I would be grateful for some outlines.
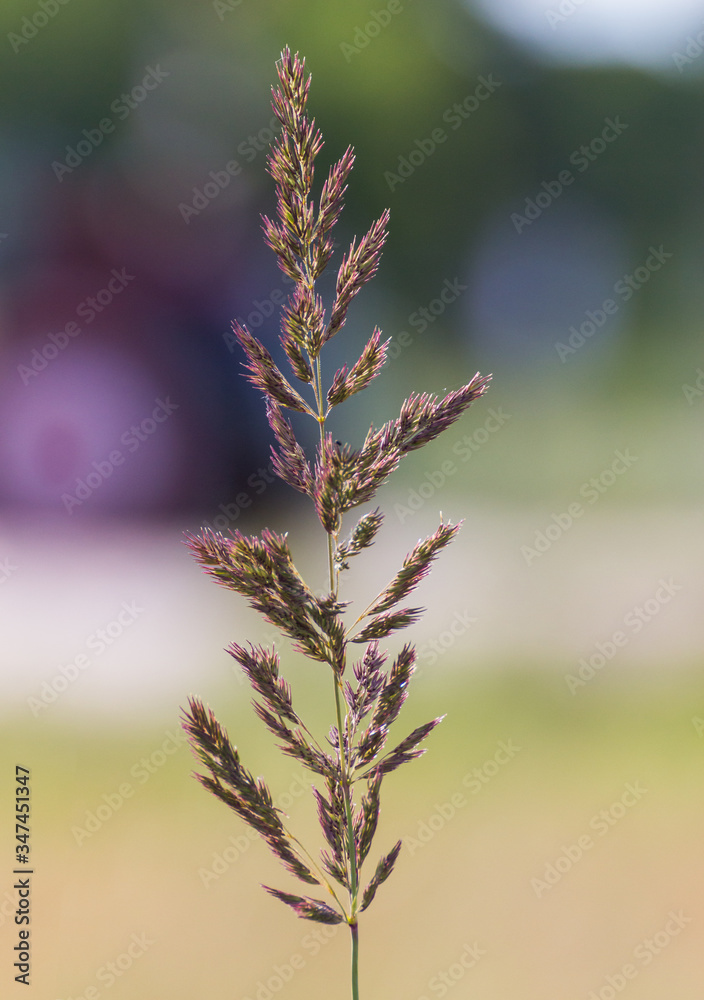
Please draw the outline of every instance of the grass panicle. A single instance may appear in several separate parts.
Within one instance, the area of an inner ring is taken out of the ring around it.
[[[369,386],[383,370],[389,343],[375,327],[356,361],[338,368],[325,389],[321,356],[326,343],[345,327],[353,300],[378,269],[388,231],[389,213],[385,210],[360,239],[355,238],[340,261],[329,315],[314,284],[331,261],[335,246],[332,233],[340,215],[355,154],[349,147],[329,170],[316,204],[312,195],[316,160],[324,140],[306,110],[310,84],[303,60],[285,48],[277,65],[279,86],[272,88],[272,107],[281,127],[266,163],[275,184],[276,214],[262,219],[264,238],[294,286],[281,311],[279,342],[292,374],[283,373],[268,348],[238,321],[232,325],[244,353],[246,378],[264,395],[267,418],[275,440],[271,463],[277,476],[310,499],[327,538],[327,589],[315,591],[304,582],[293,561],[287,538],[264,527],[259,537],[204,531],[186,538],[194,557],[216,582],[240,595],[312,662],[330,667],[336,714],[327,739],[318,740],[309,730],[294,703],[275,648],[232,642],[228,649],[252,685],[254,711],[275,738],[282,753],[298,761],[315,776],[313,794],[323,842],[316,861],[289,830],[264,781],[251,775],[212,712],[192,697],[184,714],[184,727],[205,774],[197,775],[202,784],[263,838],[289,874],[328,893],[325,901],[266,886],[265,890],[304,919],[330,924],[347,922],[352,934],[352,1000],[358,1000],[359,914],[370,906],[380,885],[389,878],[401,850],[400,841],[378,861],[370,881],[361,893],[361,870],[370,855],[380,816],[383,777],[426,752],[421,745],[441,721],[440,717],[418,727],[392,749],[384,753],[389,734],[405,702],[416,661],[414,645],[406,642],[387,668],[389,653],[379,642],[417,622],[423,609],[399,606],[427,576],[436,557],[456,536],[461,526],[442,522],[434,533],[416,544],[389,583],[353,621],[339,595],[339,575],[376,540],[385,519],[379,508],[362,513],[345,542],[339,539],[344,514],[372,500],[405,455],[433,441],[486,392],[490,378],[477,373],[468,383],[440,398],[426,393],[409,395],[397,416],[377,429],[371,426],[360,446],[336,441],[325,427],[330,411]],[[284,410],[312,417],[319,426],[319,443],[312,457],[301,444]],[[347,671],[348,651],[367,646]]]

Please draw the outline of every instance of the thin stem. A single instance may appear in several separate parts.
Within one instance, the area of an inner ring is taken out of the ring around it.
[[[334,676],[335,694],[339,741],[341,774],[346,817],[347,823],[348,854],[350,863],[350,885],[351,919],[356,917],[358,890],[358,883],[356,849],[353,824],[349,780],[344,750],[344,740],[340,699],[341,685],[339,678]]]
[[[328,550],[328,567],[330,590],[337,597],[337,582],[335,577],[334,564],[334,550],[335,546],[332,534],[327,534]]]
[[[315,384],[314,388],[316,400],[319,410],[317,418],[319,424],[320,432],[321,450],[324,446],[325,436],[325,415],[323,412],[323,397],[321,364],[320,359],[318,356],[315,360]],[[334,567],[334,543],[332,534],[328,533],[327,538],[328,562],[329,588],[331,593],[336,593],[336,581]]]
[[[348,769],[344,745],[344,739],[345,731],[343,726],[341,701],[342,687],[340,679],[337,674],[333,672],[340,761],[340,767],[347,828],[347,843],[350,866],[350,886],[351,918],[355,917],[358,893],[356,854]],[[331,594],[335,589],[335,583],[333,549],[333,536],[327,533],[329,583]],[[316,372],[319,399],[322,399],[321,372],[319,357],[316,361]],[[324,430],[325,418],[321,411],[319,419],[320,426],[321,442],[324,441]]]
[[[350,868],[350,915],[345,915],[352,932],[352,1000],[359,1000],[358,977],[358,927],[357,923],[358,883],[357,858],[354,831],[350,777],[345,752],[345,728],[343,727],[341,702],[342,686],[341,680],[337,673],[333,670],[340,764],[340,773],[347,829],[347,850]],[[321,362],[319,354],[315,359],[313,388],[318,412],[316,416],[319,425],[322,456],[325,442],[325,422],[329,407],[325,410],[324,403]],[[328,571],[330,593],[337,595],[337,582],[334,563],[335,540],[332,533],[327,533]],[[314,282],[311,273],[311,252],[309,243],[304,263],[309,290],[313,292]]]
[[[370,610],[379,599],[381,595],[377,595],[367,606],[350,626],[345,630],[345,638],[349,635],[358,624],[368,615]]]
[[[352,939],[351,967],[352,983],[352,1000],[359,1000],[358,969],[359,937],[358,924],[355,919],[355,922],[350,924],[351,935]]]
[[[366,607],[352,624],[345,630],[345,639],[350,634],[363,619],[369,615],[370,611],[379,600],[382,594],[378,594]]]
[[[344,914],[346,919],[349,919],[345,907],[338,897],[332,885],[328,880],[315,860],[307,850],[300,840],[288,831],[284,823],[283,825],[287,835],[291,841],[297,844],[309,860],[320,876],[322,880],[321,884],[324,884],[341,909]]]
[[[358,927],[357,923],[358,881],[357,860],[352,807],[352,799],[349,779],[348,764],[345,753],[345,730],[343,726],[341,701],[342,685],[339,675],[333,670],[333,675],[340,761],[340,773],[347,829],[347,848],[350,870],[350,913],[347,919],[352,935],[352,1000],[359,1000],[358,977]],[[323,394],[321,365],[319,355],[315,360],[315,395],[318,406],[318,421],[320,430],[321,450],[324,446],[325,434],[325,413],[323,409]],[[337,592],[334,564],[334,543],[332,533],[327,533],[329,587],[331,594]]]

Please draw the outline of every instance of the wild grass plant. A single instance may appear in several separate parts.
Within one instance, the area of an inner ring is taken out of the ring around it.
[[[340,540],[344,514],[371,501],[405,455],[432,442],[487,390],[489,378],[476,374],[467,384],[441,398],[414,393],[405,400],[398,417],[369,432],[359,449],[335,440],[325,427],[331,410],[367,387],[382,371],[388,345],[376,328],[356,361],[337,370],[325,389],[321,356],[327,342],[343,329],[352,300],[377,271],[390,217],[386,210],[359,242],[355,239],[340,263],[333,302],[328,315],[315,285],[334,253],[332,231],[340,214],[354,155],[350,147],[330,169],[316,208],[311,198],[315,160],[324,140],[306,111],[310,80],[303,60],[285,48],[277,65],[279,86],[273,89],[272,109],[282,128],[268,155],[268,170],[276,184],[277,218],[263,217],[265,240],[277,255],[279,267],[296,284],[281,314],[281,343],[296,382],[282,373],[267,347],[236,321],[232,326],[247,358],[248,378],[264,395],[268,420],[277,443],[272,452],[274,470],[286,483],[310,498],[326,535],[328,587],[321,597],[302,579],[293,562],[287,538],[264,527],[260,537],[234,532],[228,537],[207,529],[187,538],[194,556],[218,583],[242,595],[306,657],[329,668],[335,716],[326,740],[310,732],[286,682],[276,647],[233,643],[227,648],[247,676],[255,693],[254,711],[277,740],[282,753],[297,760],[316,777],[312,790],[325,846],[318,853],[305,847],[288,827],[288,817],[275,806],[267,783],[247,770],[224,728],[198,698],[190,698],[183,724],[206,773],[197,776],[202,784],[262,837],[292,877],[316,889],[315,897],[268,886],[263,887],[302,918],[327,924],[347,923],[351,933],[351,987],[353,1000],[359,1000],[359,921],[394,868],[401,849],[400,839],[379,859],[371,876],[364,874],[379,819],[381,787],[386,775],[425,752],[420,746],[442,719],[436,718],[417,728],[390,750],[386,748],[388,733],[404,703],[417,656],[413,644],[405,643],[387,668],[388,653],[380,642],[418,621],[423,609],[404,604],[442,549],[452,541],[461,526],[442,521],[434,533],[416,544],[386,587],[356,616],[339,594],[341,578],[355,558],[372,544],[384,521],[379,508],[364,512],[345,541]],[[314,462],[310,461],[284,412],[289,409],[317,421],[320,438]]]

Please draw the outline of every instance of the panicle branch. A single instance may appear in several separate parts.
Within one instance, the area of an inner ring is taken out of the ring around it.
[[[340,569],[349,569],[347,560],[372,544],[383,522],[384,514],[378,508],[366,514],[359,520],[350,537],[347,541],[338,545],[334,553],[335,562]]]
[[[344,605],[317,598],[309,589],[294,566],[286,538],[265,528],[261,538],[244,536],[238,530],[229,538],[205,528],[200,535],[188,536],[188,543],[197,560],[218,583],[248,598],[250,605],[292,640],[296,648],[313,659],[328,663],[338,669],[340,665],[339,640],[340,627],[339,618]]]
[[[373,334],[367,343],[360,357],[349,372],[346,365],[337,371],[327,394],[327,399],[330,407],[338,405],[354,394],[366,388],[373,378],[379,374],[385,361],[387,348],[391,340],[381,343],[381,331],[376,327]]]
[[[335,298],[332,309],[331,318],[323,337],[325,343],[339,331],[346,321],[347,312],[352,300],[367,281],[371,279],[376,272],[383,247],[387,237],[387,230],[390,214],[386,209],[380,217],[370,228],[358,245],[353,241],[346,256],[344,257],[338,273]]]
[[[431,563],[445,546],[451,542],[461,526],[442,523],[434,534],[417,544],[413,550],[405,559],[402,567],[387,587],[375,600],[363,616],[377,615],[388,610],[414,590],[429,572]]]
[[[299,917],[317,922],[329,924],[337,924],[343,922],[343,916],[322,901],[290,894],[264,885],[266,891],[291,907]]]
[[[200,760],[210,770],[210,775],[196,775],[203,785],[232,809],[263,838],[288,871],[302,881],[311,884],[319,884],[319,881],[292,848],[290,839],[283,826],[278,811],[274,806],[271,794],[263,779],[255,779],[240,763],[238,754],[212,713],[204,708],[199,700],[190,698],[188,711],[184,713],[184,727]]]
[[[303,449],[297,440],[290,423],[284,417],[279,406],[276,401],[269,399],[267,403],[267,418],[276,438],[280,448],[278,452],[272,446],[271,451],[273,468],[277,475],[294,488],[309,495],[313,487],[313,478],[309,464]]]
[[[378,864],[373,877],[366,889],[363,896],[360,912],[364,911],[371,903],[380,885],[387,880],[393,869],[403,843],[399,840],[389,854],[383,857]]]

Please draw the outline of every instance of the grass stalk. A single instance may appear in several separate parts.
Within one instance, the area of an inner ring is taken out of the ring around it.
[[[345,619],[347,603],[338,601],[339,573],[349,570],[349,561],[371,545],[384,520],[379,509],[363,514],[346,542],[338,541],[344,514],[369,502],[406,454],[431,442],[485,392],[489,380],[477,373],[471,381],[443,397],[413,393],[404,401],[399,417],[368,433],[360,448],[333,440],[324,428],[329,411],[368,386],[383,370],[388,343],[376,327],[354,364],[339,367],[325,392],[319,353],[343,329],[351,301],[377,271],[390,215],[385,211],[361,239],[354,238],[340,265],[329,313],[314,285],[334,253],[331,231],[340,213],[354,154],[350,146],[327,174],[316,209],[311,197],[314,160],[322,145],[322,136],[306,113],[309,84],[304,62],[286,48],[278,66],[279,88],[273,90],[272,107],[282,131],[271,147],[267,167],[277,186],[277,218],[263,217],[265,239],[295,287],[282,309],[280,342],[300,389],[285,376],[265,344],[236,320],[232,326],[247,358],[247,378],[265,395],[268,421],[278,444],[271,458],[276,475],[311,499],[327,538],[328,592],[321,595],[308,587],[295,566],[287,538],[264,527],[260,536],[247,536],[236,530],[227,537],[207,529],[187,541],[203,568],[221,585],[241,595],[318,667],[323,663],[333,674],[337,736],[319,744],[294,706],[291,690],[283,676],[276,646],[231,643],[227,650],[241,666],[255,691],[254,709],[285,755],[310,770],[322,784],[313,788],[324,845],[317,859],[289,830],[264,778],[254,776],[241,762],[238,749],[210,710],[198,698],[190,698],[183,725],[206,773],[197,775],[204,787],[229,807],[266,842],[291,877],[328,892],[328,900],[263,886],[300,918],[330,925],[346,922],[351,930],[351,1000],[359,1000],[359,918],[394,869],[401,847],[400,840],[379,859],[362,893],[359,873],[368,857],[379,819],[383,776],[426,752],[419,746],[442,719],[431,720],[384,753],[388,733],[405,700],[417,657],[412,643],[406,643],[386,670],[387,651],[379,643],[417,620],[423,609],[397,606],[424,580],[436,555],[453,539],[460,526],[444,522],[406,556],[402,567],[348,628]],[[321,435],[316,460],[313,464],[283,411],[289,410],[315,418]],[[365,781],[355,814],[354,782]],[[338,897],[334,883],[349,892],[349,908]],[[349,653],[364,646],[345,675]],[[313,392],[315,408],[300,394]]]

